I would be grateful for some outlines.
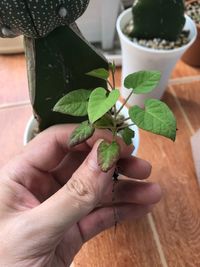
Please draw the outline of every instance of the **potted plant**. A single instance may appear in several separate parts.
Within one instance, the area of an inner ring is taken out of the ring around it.
[[[91,0],[88,7],[86,11],[77,21],[78,26],[86,39],[93,43],[100,42],[103,50],[108,50],[112,49],[114,44],[115,30],[116,21],[118,16],[121,5],[121,0]]]
[[[123,12],[119,17],[117,23],[117,30],[120,38],[122,51],[122,63],[123,67],[122,72],[122,78],[126,77],[128,73],[130,73],[144,69],[155,69],[160,71],[162,75],[161,81],[155,91],[147,95],[133,96],[128,102],[132,104],[135,103],[142,105],[145,99],[149,97],[161,98],[167,86],[168,80],[173,69],[177,61],[181,56],[193,43],[196,37],[196,28],[194,22],[186,15],[184,15],[184,4],[183,0],[174,1],[172,0],[165,1],[161,0],[150,1],[144,0],[138,0],[133,3],[133,7]],[[129,93],[126,88],[122,87],[122,95],[125,99]]]
[[[185,61],[188,64],[195,67],[200,67],[200,1],[198,0],[190,0],[186,2],[186,14],[192,18],[196,24],[197,30],[197,38],[190,48],[185,52],[182,58],[184,62]]]

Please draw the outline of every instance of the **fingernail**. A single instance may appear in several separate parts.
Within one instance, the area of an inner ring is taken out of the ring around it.
[[[89,155],[88,154],[87,162],[88,166],[91,170],[92,171],[101,171],[101,170],[98,163],[97,155],[97,151],[98,147],[103,140],[104,139],[100,139],[98,140],[97,140],[92,149]]]

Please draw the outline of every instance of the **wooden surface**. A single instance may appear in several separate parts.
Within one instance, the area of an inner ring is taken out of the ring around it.
[[[188,66],[182,62],[179,62],[174,70],[170,84],[168,89],[164,96],[164,99],[174,112],[178,121],[178,132],[177,141],[173,143],[161,137],[140,131],[141,141],[138,156],[150,161],[153,166],[152,174],[150,179],[159,182],[163,189],[164,197],[154,210],[152,214],[140,220],[128,222],[118,226],[116,235],[113,228],[104,232],[86,244],[77,256],[75,260],[75,267],[187,267],[200,267],[200,189],[197,183],[192,157],[190,143],[190,138],[200,127],[200,69],[195,69]],[[23,55],[15,56],[0,56],[0,126],[1,132],[0,145],[1,149],[0,158],[0,167],[6,162],[22,148],[22,140],[24,128],[28,119],[31,114],[27,91],[27,80],[26,76],[25,63]],[[118,70],[118,84],[120,87],[120,70]]]

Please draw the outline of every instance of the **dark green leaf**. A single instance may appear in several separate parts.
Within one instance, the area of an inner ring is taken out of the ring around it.
[[[94,128],[105,129],[105,128],[108,129],[110,128],[113,127],[113,119],[110,115],[106,114],[104,116],[97,121],[96,121],[94,125],[96,127]]]
[[[69,142],[69,146],[72,147],[77,145],[85,141],[90,138],[93,134],[95,130],[95,128],[87,121],[85,121],[74,130],[70,138]]]
[[[132,138],[133,139],[135,135],[135,132],[131,129],[128,127],[124,129],[119,132],[120,136],[122,137],[124,141],[127,145],[131,145],[133,142]]]
[[[118,99],[120,95],[119,91],[117,90],[112,90],[109,94],[104,88],[98,87],[100,88],[96,88],[91,94],[89,99],[88,110],[88,114],[90,122],[93,123],[99,119],[104,115],[114,106]]]
[[[161,73],[157,71],[141,71],[134,73],[127,76],[124,81],[124,86],[129,89],[133,89],[133,92],[136,94],[143,94],[148,93],[154,90],[154,89],[158,84],[160,80],[161,76]]]
[[[109,71],[103,68],[98,68],[100,69],[96,69],[90,72],[86,73],[86,75],[98,78],[105,80],[107,80],[109,77]]]
[[[118,160],[119,159],[120,151],[120,147],[118,143],[114,141],[111,144],[105,141],[102,141],[98,148],[98,163],[100,166],[102,170],[102,171],[106,172],[111,169]]]
[[[129,115],[132,121],[140,128],[153,133],[164,136],[171,139],[175,142],[176,134],[176,120],[172,112],[166,104],[158,100],[152,99],[148,99],[145,103],[145,110],[141,109],[139,106],[135,106],[129,109]]]
[[[76,116],[83,116],[87,115],[87,110],[89,97],[91,93],[91,91],[90,90],[80,89],[78,90],[76,90],[69,93],[60,99],[55,106],[54,105],[53,111],[69,115]]]

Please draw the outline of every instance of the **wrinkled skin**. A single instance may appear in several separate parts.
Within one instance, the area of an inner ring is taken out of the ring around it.
[[[76,21],[77,18],[81,16],[87,7],[89,0],[38,0],[0,0],[0,37],[14,37],[22,34],[29,37],[36,38],[43,37],[49,34],[53,30],[59,26],[64,25],[68,25]]]

